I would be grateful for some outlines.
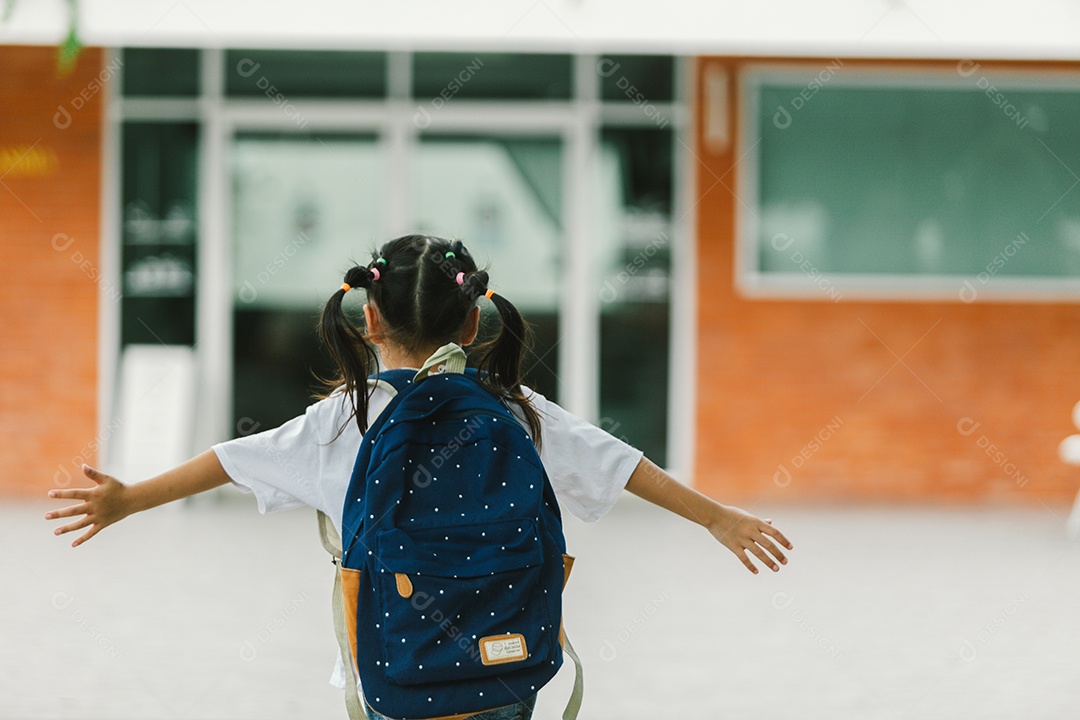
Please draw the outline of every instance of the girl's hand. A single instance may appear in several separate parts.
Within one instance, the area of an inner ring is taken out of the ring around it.
[[[72,547],[76,547],[92,537],[105,527],[123,519],[134,511],[130,498],[130,489],[119,481],[84,464],[82,468],[84,474],[95,483],[96,487],[76,489],[53,490],[48,493],[50,498],[68,498],[82,500],[81,504],[73,505],[44,514],[46,520],[75,516],[83,516],[73,522],[55,529],[54,534],[60,535],[90,526],[90,529],[72,542]]]
[[[769,537],[773,538],[789,550],[793,549],[792,545],[780,531],[772,527],[770,519],[762,520],[736,507],[717,505],[714,518],[706,526],[713,536],[736,555],[743,564],[752,572],[757,574],[758,570],[748,556],[747,551],[753,554],[763,563],[774,571],[780,570],[777,563],[786,564],[787,560],[784,554]]]
[[[748,550],[773,571],[780,569],[776,561],[786,565],[786,558],[770,537],[789,550],[794,549],[786,537],[772,526],[769,519],[762,520],[738,508],[720,504],[699,492],[684,485],[646,458],[642,458],[627,482],[626,490],[646,500],[707,528],[712,535],[736,555],[749,570],[756,574],[758,570],[747,555]]]

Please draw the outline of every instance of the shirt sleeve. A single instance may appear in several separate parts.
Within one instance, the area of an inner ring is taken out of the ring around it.
[[[522,388],[541,417],[542,425],[540,456],[561,505],[579,519],[589,522],[597,520],[613,507],[633,472],[643,457],[643,452],[569,412],[535,392]]]
[[[341,514],[328,500],[324,485],[328,465],[340,465],[330,455],[348,446],[353,454],[359,445],[359,429],[349,415],[351,408],[339,392],[306,408],[305,413],[275,428],[214,445],[213,450],[235,486],[246,492],[254,493],[261,514],[308,505],[337,517]]]

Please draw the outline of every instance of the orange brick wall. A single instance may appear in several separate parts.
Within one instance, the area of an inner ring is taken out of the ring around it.
[[[66,481],[63,469],[76,474],[78,455],[94,463],[97,426],[98,289],[102,97],[97,80],[102,69],[102,52],[86,48],[69,76],[59,76],[55,48],[0,46],[0,93],[4,110],[0,117],[0,303],[3,332],[3,374],[0,378],[0,461],[0,495],[35,495]]]
[[[707,493],[749,504],[757,500],[999,501],[1035,504],[1070,500],[1080,487],[1080,468],[1065,467],[1057,458],[1057,444],[1075,430],[1070,411],[1080,397],[1080,304],[966,304],[959,302],[801,302],[742,299],[733,288],[737,143],[721,154],[712,154],[699,133],[696,177],[699,307],[696,483]],[[737,136],[738,71],[745,58],[704,58],[699,60],[697,98],[705,98],[701,80],[707,63],[719,63],[729,71],[729,121]],[[816,450],[807,447],[820,433],[829,435]],[[954,74],[957,61],[936,64]],[[1001,455],[990,458],[984,446],[992,444]],[[806,61],[819,70],[823,61]]]

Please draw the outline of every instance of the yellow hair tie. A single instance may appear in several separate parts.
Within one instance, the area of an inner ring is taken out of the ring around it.
[[[490,300],[494,294],[495,294],[493,290],[489,289],[485,292],[485,297]]]
[[[351,287],[348,283],[344,283],[341,285],[341,289],[346,293],[350,291]]]

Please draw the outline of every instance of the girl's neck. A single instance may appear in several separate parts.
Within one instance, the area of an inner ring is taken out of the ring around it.
[[[384,366],[388,369],[409,368],[422,369],[425,362],[438,348],[434,347],[428,350],[423,350],[411,353],[403,349],[384,342],[379,345],[379,352]]]

